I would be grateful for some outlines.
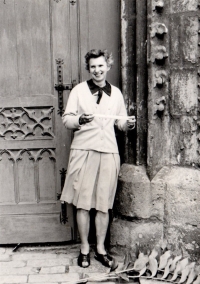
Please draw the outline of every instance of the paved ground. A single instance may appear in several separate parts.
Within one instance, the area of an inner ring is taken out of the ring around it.
[[[18,248],[16,252],[13,252],[13,247],[0,247],[0,283],[15,283],[19,284],[23,283],[42,284],[42,283],[55,284],[74,283],[81,278],[101,276],[110,270],[103,266],[93,258],[94,254],[93,249],[91,253],[91,264],[89,268],[82,268],[77,265],[77,257],[79,253],[79,245],[63,245],[61,246],[22,246]],[[118,261],[122,261],[122,256],[118,255]],[[97,281],[93,281],[94,284]]]

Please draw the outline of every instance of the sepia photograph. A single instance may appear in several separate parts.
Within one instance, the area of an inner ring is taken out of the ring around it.
[[[118,283],[143,284],[200,284],[200,4],[199,0],[0,0],[0,284],[62,284],[97,283],[114,284]]]

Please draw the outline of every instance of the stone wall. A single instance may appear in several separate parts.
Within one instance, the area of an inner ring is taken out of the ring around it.
[[[200,186],[200,174],[199,170],[190,168],[184,168],[176,166],[167,167],[163,167],[151,181],[147,177],[145,167],[123,164],[121,168],[119,179],[118,190],[116,196],[114,210],[115,214],[115,218],[112,224],[111,231],[111,244],[131,248],[138,244],[142,247],[148,247],[151,249],[162,241],[167,240],[169,248],[176,254],[182,254],[191,258],[191,260],[200,261],[200,196],[199,192]]]
[[[157,244],[164,239],[168,241],[168,245],[174,252],[190,256],[191,260],[200,261],[200,100],[199,89],[200,83],[199,54],[200,6],[198,0],[149,0],[140,2],[146,7],[139,6],[138,2],[122,0],[122,27],[126,27],[123,21],[129,21],[128,13],[131,3],[135,5],[136,29],[135,41],[140,41],[140,45],[136,45],[136,65],[135,74],[126,72],[124,83],[132,81],[132,77],[136,75],[136,94],[133,98],[136,105],[136,112],[137,124],[135,136],[136,146],[133,153],[129,148],[135,144],[130,143],[131,138],[127,136],[125,152],[135,157],[125,158],[125,162],[121,169],[114,209],[115,217],[111,229],[111,244],[129,247],[134,247],[135,243],[151,247]],[[145,81],[146,73],[138,72],[138,65],[140,70],[145,70],[145,62],[140,60],[142,55],[138,51],[142,47],[147,43],[146,59],[149,79]],[[144,12],[147,7],[146,23],[147,33],[146,40],[144,29],[142,34],[143,46],[139,37],[144,17]],[[148,85],[148,92],[141,88],[141,83]],[[127,36],[122,43],[129,47],[129,40]],[[124,48],[127,58],[129,63],[129,49]],[[146,126],[147,135],[144,134]],[[148,117],[146,111],[145,106],[148,110]],[[122,30],[122,34],[126,31]]]

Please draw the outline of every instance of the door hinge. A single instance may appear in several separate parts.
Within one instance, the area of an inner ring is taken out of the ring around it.
[[[67,210],[67,206],[66,202],[61,201],[63,202],[61,202],[61,207],[60,220],[61,224],[66,224],[68,221]],[[61,192],[58,196],[59,198],[59,200],[64,186],[66,174],[67,170],[64,168],[63,167],[60,171],[61,179]]]
[[[57,84],[55,84],[55,88],[58,92],[58,113],[61,117],[64,111],[63,106],[64,108],[63,97],[63,91],[66,90],[72,90],[73,87],[77,84],[76,80],[73,80],[71,84],[64,84],[63,81],[63,68],[64,60],[60,58],[58,59],[56,59],[57,69]]]

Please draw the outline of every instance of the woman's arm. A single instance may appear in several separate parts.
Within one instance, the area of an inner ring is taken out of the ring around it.
[[[94,119],[94,116],[91,114],[84,113],[80,113],[79,102],[78,95],[78,91],[76,87],[71,91],[65,111],[62,117],[63,122],[66,128],[72,130],[79,130],[81,127],[83,125],[90,122]]]
[[[119,130],[124,131],[131,130],[135,128],[135,120],[136,122],[135,117],[134,119],[133,117],[128,120],[123,119],[119,119],[115,121],[115,124]],[[119,110],[118,115],[121,116],[127,116],[127,113],[124,101],[122,94],[120,99],[119,106]]]
[[[69,96],[69,97],[65,111],[62,117],[62,120],[66,128],[72,130],[77,130],[81,128],[81,126],[79,122],[79,119],[81,115],[78,112],[78,92],[76,86],[71,92]]]

